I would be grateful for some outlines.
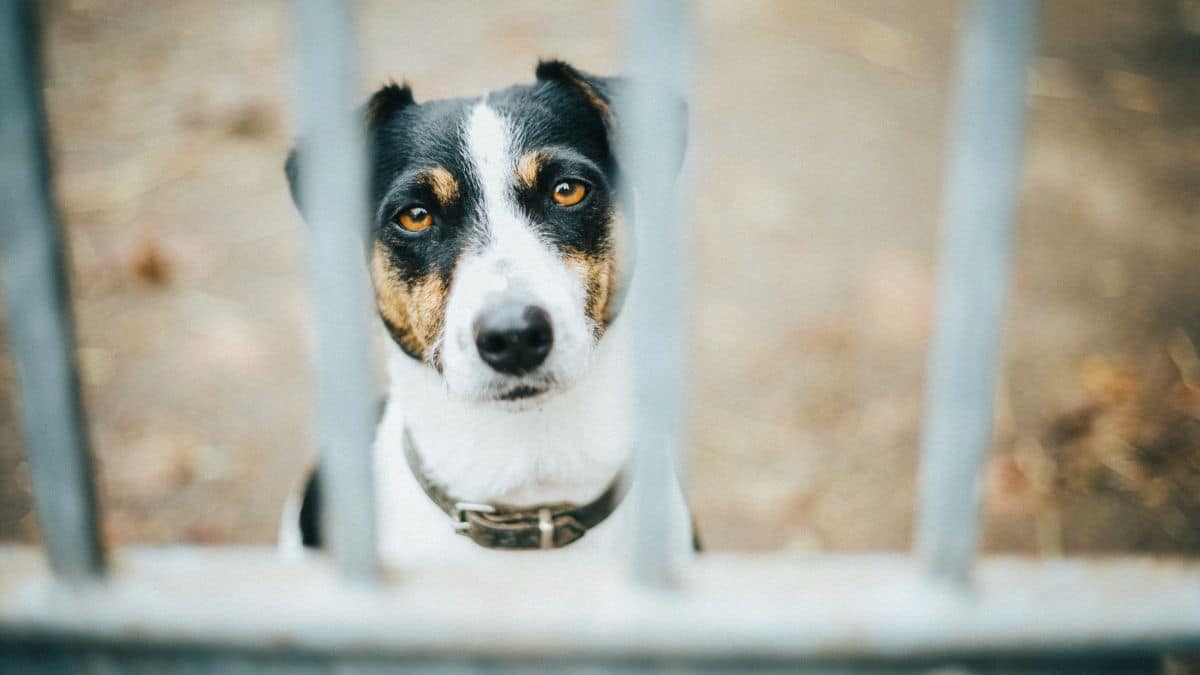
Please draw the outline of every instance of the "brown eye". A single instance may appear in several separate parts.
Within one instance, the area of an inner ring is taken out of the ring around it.
[[[555,203],[562,206],[573,206],[581,202],[587,194],[587,188],[582,182],[575,180],[565,180],[555,184],[552,194],[552,198]]]
[[[403,229],[410,232],[419,232],[428,229],[433,223],[433,216],[424,207],[416,206],[411,206],[402,210],[392,221],[397,224]]]

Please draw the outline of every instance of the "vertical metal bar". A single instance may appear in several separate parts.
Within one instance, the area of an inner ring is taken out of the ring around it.
[[[1032,50],[1036,8],[1033,0],[977,0],[969,5],[965,37],[961,45],[954,126],[942,204],[936,320],[928,365],[920,481],[921,488],[916,550],[930,574],[959,583],[967,581],[979,541],[982,472],[992,434],[994,386],[1000,359],[1001,323],[1009,278],[1012,221],[1015,212],[1023,145],[1026,67]]]
[[[299,166],[301,198],[312,233],[310,263],[316,297],[318,437],[322,452],[322,478],[329,501],[324,525],[337,563],[345,577],[361,581],[373,579],[377,573],[371,450],[376,420],[372,394],[372,351],[366,324],[368,299],[361,233],[367,220],[366,162],[360,122],[353,114],[357,80],[354,19],[349,4],[318,0],[297,0],[295,6],[300,111],[303,117]]]
[[[632,492],[637,515],[634,579],[647,586],[669,586],[672,577],[668,552],[674,529],[683,525],[671,522],[672,463],[679,457],[682,435],[684,362],[684,241],[676,184],[677,158],[681,156],[683,110],[678,101],[684,86],[685,14],[682,0],[632,0],[626,6],[627,64],[634,86],[621,112],[624,121],[623,153],[630,161],[635,216],[636,256],[632,310],[634,323],[637,381],[635,481]]]
[[[73,345],[73,328],[61,236],[50,183],[51,174],[42,104],[38,25],[35,2],[0,2],[0,143],[5,155],[0,167],[0,242],[9,321],[8,331],[20,379],[23,428],[42,538],[54,571],[63,578],[78,579],[97,576],[103,572],[104,562],[98,530],[93,474],[79,392]]]

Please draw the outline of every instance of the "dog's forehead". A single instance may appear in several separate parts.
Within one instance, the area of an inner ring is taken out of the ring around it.
[[[569,147],[600,165],[607,164],[608,150],[604,125],[596,110],[577,94],[554,83],[541,83],[531,86],[518,86],[489,94],[483,102],[504,118],[515,136],[514,140],[522,150],[550,147]]]
[[[470,160],[471,124],[473,113],[484,105],[501,120],[509,151],[515,155],[531,150],[545,148],[568,148],[591,160],[604,169],[609,165],[609,149],[603,122],[587,103],[548,82],[532,85],[519,85],[473,98],[439,99],[408,107],[381,129],[377,142],[379,147],[376,164],[377,177],[385,182],[417,166],[442,166],[458,177],[470,182],[475,168]]]

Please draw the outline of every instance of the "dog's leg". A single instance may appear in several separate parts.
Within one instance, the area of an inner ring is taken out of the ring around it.
[[[319,528],[321,505],[321,496],[318,476],[320,467],[315,467],[309,473],[301,490],[294,490],[285,503],[278,535],[278,547],[281,554],[285,559],[296,559],[302,557],[308,548],[321,548],[322,543]]]

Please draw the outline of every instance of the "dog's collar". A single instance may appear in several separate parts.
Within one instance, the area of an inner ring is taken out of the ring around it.
[[[450,496],[444,487],[434,483],[426,473],[410,431],[406,426],[403,433],[404,453],[411,472],[427,496],[451,518],[454,531],[468,537],[477,544],[487,548],[524,550],[562,548],[583,537],[585,533],[605,520],[619,505],[627,489],[624,472],[619,472],[597,498],[583,505],[561,502],[519,507],[495,503],[491,504],[462,501]]]

